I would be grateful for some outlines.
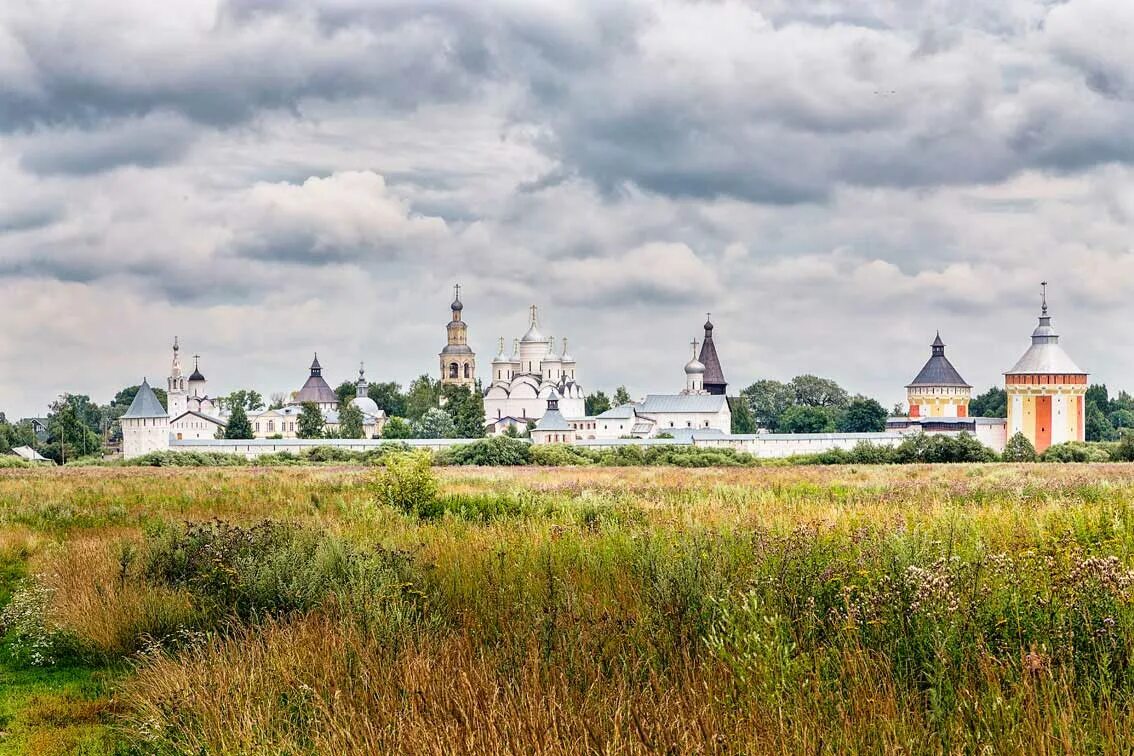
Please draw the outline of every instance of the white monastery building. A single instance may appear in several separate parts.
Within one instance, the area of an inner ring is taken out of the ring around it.
[[[521,338],[514,341],[511,355],[505,355],[504,338],[500,338],[498,354],[493,360],[491,381],[484,395],[486,423],[494,429],[503,430],[507,424],[523,426],[544,416],[553,393],[557,394],[557,407],[562,416],[569,418],[581,418],[585,416],[585,392],[577,381],[577,363],[567,350],[567,340],[563,338],[561,351],[557,351],[555,339],[542,333],[539,328],[537,306],[531,305],[528,330]]]

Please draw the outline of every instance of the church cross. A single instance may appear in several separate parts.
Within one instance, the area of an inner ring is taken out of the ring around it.
[[[455,297],[458,301],[459,300],[460,296],[460,284],[455,284],[454,289],[455,287]]]
[[[1042,313],[1046,316],[1048,309],[1046,298],[1046,290],[1048,283],[1046,280],[1041,282],[1042,294]]]
[[[531,325],[536,325],[537,317],[537,306],[533,304],[530,307],[530,321]]]

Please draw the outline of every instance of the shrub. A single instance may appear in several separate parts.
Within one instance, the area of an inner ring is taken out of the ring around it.
[[[379,500],[383,503],[409,514],[420,516],[434,516],[439,513],[437,505],[438,483],[431,469],[431,456],[425,452],[408,453],[388,455],[384,461],[384,468],[379,472],[375,484]]]
[[[1115,461],[1134,461],[1134,431],[1126,429],[1123,433],[1119,443],[1112,453],[1112,459]]]
[[[0,469],[29,468],[33,466],[31,463],[15,456],[0,454]]]
[[[70,654],[75,648],[72,637],[49,621],[49,611],[53,592],[45,586],[29,581],[18,588],[0,613],[0,634],[5,637],[5,648],[10,658],[18,664],[40,667],[55,665],[62,657]]]
[[[1107,462],[1112,458],[1104,445],[1087,442],[1074,441],[1054,445],[1045,450],[1040,459],[1045,462],[1081,463]]]
[[[1017,432],[1008,441],[1003,452],[1002,457],[1003,461],[1008,462],[1033,462],[1037,461],[1037,454],[1034,446],[1021,432]]]
[[[532,464],[551,467],[564,466],[587,465],[597,464],[600,455],[592,451],[563,444],[544,444],[530,447],[530,460]]]
[[[153,452],[126,460],[121,463],[127,466],[178,467],[231,466],[241,466],[250,464],[249,460],[242,455],[211,452],[184,452],[163,451]]]
[[[217,522],[193,523],[154,532],[147,546],[144,575],[148,580],[166,588],[187,590],[195,599],[198,607],[216,622],[233,615],[246,620],[309,610],[333,600],[335,606],[349,606],[364,614],[375,600],[400,591],[413,582],[405,555],[380,549],[364,552],[337,537],[291,525],[268,521],[246,528]]]
[[[436,457],[437,464],[442,465],[508,466],[525,465],[531,461],[531,445],[525,441],[503,436],[497,436],[465,444],[453,446],[439,452]]]

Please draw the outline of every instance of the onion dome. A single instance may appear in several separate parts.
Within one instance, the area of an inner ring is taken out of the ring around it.
[[[568,342],[567,338],[563,338],[563,350],[561,358],[561,361],[565,363],[573,363],[577,360],[568,352]]]
[[[538,326],[537,309],[536,305],[532,305],[530,309],[530,326],[528,330],[522,338],[521,341],[525,343],[540,342],[546,342],[547,340],[539,330]]]
[[[511,360],[504,355],[505,347],[505,341],[503,337],[499,337],[499,341],[498,352],[491,362],[494,364],[508,364]]]
[[[194,370],[188,379],[190,382],[197,381],[205,381],[205,378],[199,369],[199,357],[195,355],[194,358],[195,363],[194,366]]]
[[[687,375],[691,375],[704,374],[706,369],[705,365],[697,358],[697,342],[694,338],[692,342],[692,347],[693,355],[690,361],[686,363],[684,370]]]

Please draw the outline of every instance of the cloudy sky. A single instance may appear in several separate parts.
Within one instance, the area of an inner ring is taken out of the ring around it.
[[[34,415],[64,389],[107,401],[120,386],[167,375],[171,338],[179,334],[187,354],[199,353],[213,393],[249,386],[267,393],[298,388],[315,349],[333,382],[351,377],[362,359],[372,380],[400,380],[436,370],[454,281],[462,282],[471,339],[486,369],[499,338],[522,334],[529,303],[540,304],[544,333],[569,337],[585,388],[667,391],[681,389],[689,342],[711,310],[726,376],[736,390],[759,378],[814,372],[892,404],[924,361],[937,328],[962,374],[981,389],[993,384],[1026,347],[1045,277],[1064,346],[1097,380],[1134,390],[1134,4],[1125,0],[825,0],[677,1],[403,0],[5,0],[0,5],[0,411]]]

